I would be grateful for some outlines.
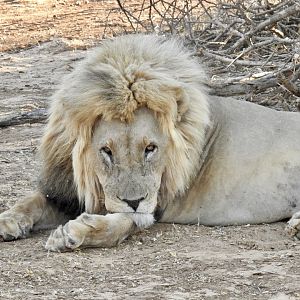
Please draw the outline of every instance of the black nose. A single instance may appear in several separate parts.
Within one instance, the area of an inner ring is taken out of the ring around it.
[[[128,204],[131,208],[133,208],[134,211],[136,211],[141,201],[145,199],[145,197],[141,197],[141,198],[135,200],[123,199],[122,200]]]

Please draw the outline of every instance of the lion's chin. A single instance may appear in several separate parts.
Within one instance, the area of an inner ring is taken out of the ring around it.
[[[128,214],[133,221],[137,226],[137,227],[141,228],[141,229],[150,227],[155,222],[155,218],[154,218],[153,214],[148,213],[128,213]]]

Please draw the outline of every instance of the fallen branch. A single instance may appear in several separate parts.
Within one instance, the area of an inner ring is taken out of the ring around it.
[[[44,123],[48,116],[46,109],[37,109],[32,111],[26,112],[22,112],[12,113],[4,115],[0,115],[0,127],[5,127],[17,125],[20,125],[28,123],[32,124],[35,123]]]
[[[214,95],[228,97],[233,96],[237,96],[251,94],[257,94],[265,91],[270,88],[274,88],[280,85],[284,86],[286,89],[294,95],[300,97],[300,88],[294,83],[286,78],[293,68],[295,73],[300,70],[300,64],[292,67],[288,68],[276,73],[267,72],[267,73],[254,74],[242,77],[230,78],[230,77],[225,80],[211,80],[206,84],[209,88],[209,94]]]
[[[272,87],[276,87],[278,84],[278,79],[274,76],[263,77],[263,78],[245,81],[241,81],[234,83],[226,83],[228,84],[213,82],[211,81],[207,84],[209,88],[209,94],[219,96],[225,97],[245,95],[249,94],[258,93]]]

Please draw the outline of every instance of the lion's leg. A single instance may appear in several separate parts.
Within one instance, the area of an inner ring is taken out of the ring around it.
[[[59,226],[50,236],[46,244],[46,249],[52,251],[66,251],[78,248],[91,247],[111,247],[117,245],[134,232],[137,227],[131,218],[127,214],[119,213],[103,215],[98,215],[83,213],[76,219],[70,221],[63,226]]]
[[[300,239],[300,211],[296,213],[292,216],[292,217],[288,222],[288,224],[286,228],[287,232],[292,236],[298,238],[296,239]]]
[[[0,240],[8,241],[20,238],[24,238],[28,236],[30,231],[33,229],[46,228],[54,227],[63,222],[66,217],[61,213],[52,205],[48,202],[44,196],[39,191],[33,194],[15,204],[12,208],[0,214]]]

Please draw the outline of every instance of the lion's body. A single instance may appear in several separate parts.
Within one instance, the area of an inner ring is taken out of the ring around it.
[[[293,216],[289,224],[290,234],[299,236],[300,222],[300,187],[298,180],[300,173],[300,115],[296,113],[277,112],[257,105],[232,99],[224,99],[207,96],[204,86],[205,74],[195,58],[176,40],[169,40],[151,35],[130,35],[107,41],[84,61],[68,76],[53,97],[49,120],[40,150],[42,165],[38,191],[0,215],[0,236],[5,240],[24,237],[34,228],[55,226],[67,222],[52,233],[46,245],[47,249],[57,251],[93,246],[111,246],[115,245],[140,228],[151,226],[154,221],[190,224],[223,225],[272,222]]]
[[[187,195],[181,199],[177,199],[169,205],[162,220],[164,222],[189,223],[198,223],[208,225],[223,225],[274,222],[291,217],[300,208],[300,185],[298,179],[300,175],[300,113],[279,112],[250,103],[226,98],[211,98],[210,105],[216,128],[213,133],[214,143],[207,154],[203,168],[195,181],[191,186]]]

